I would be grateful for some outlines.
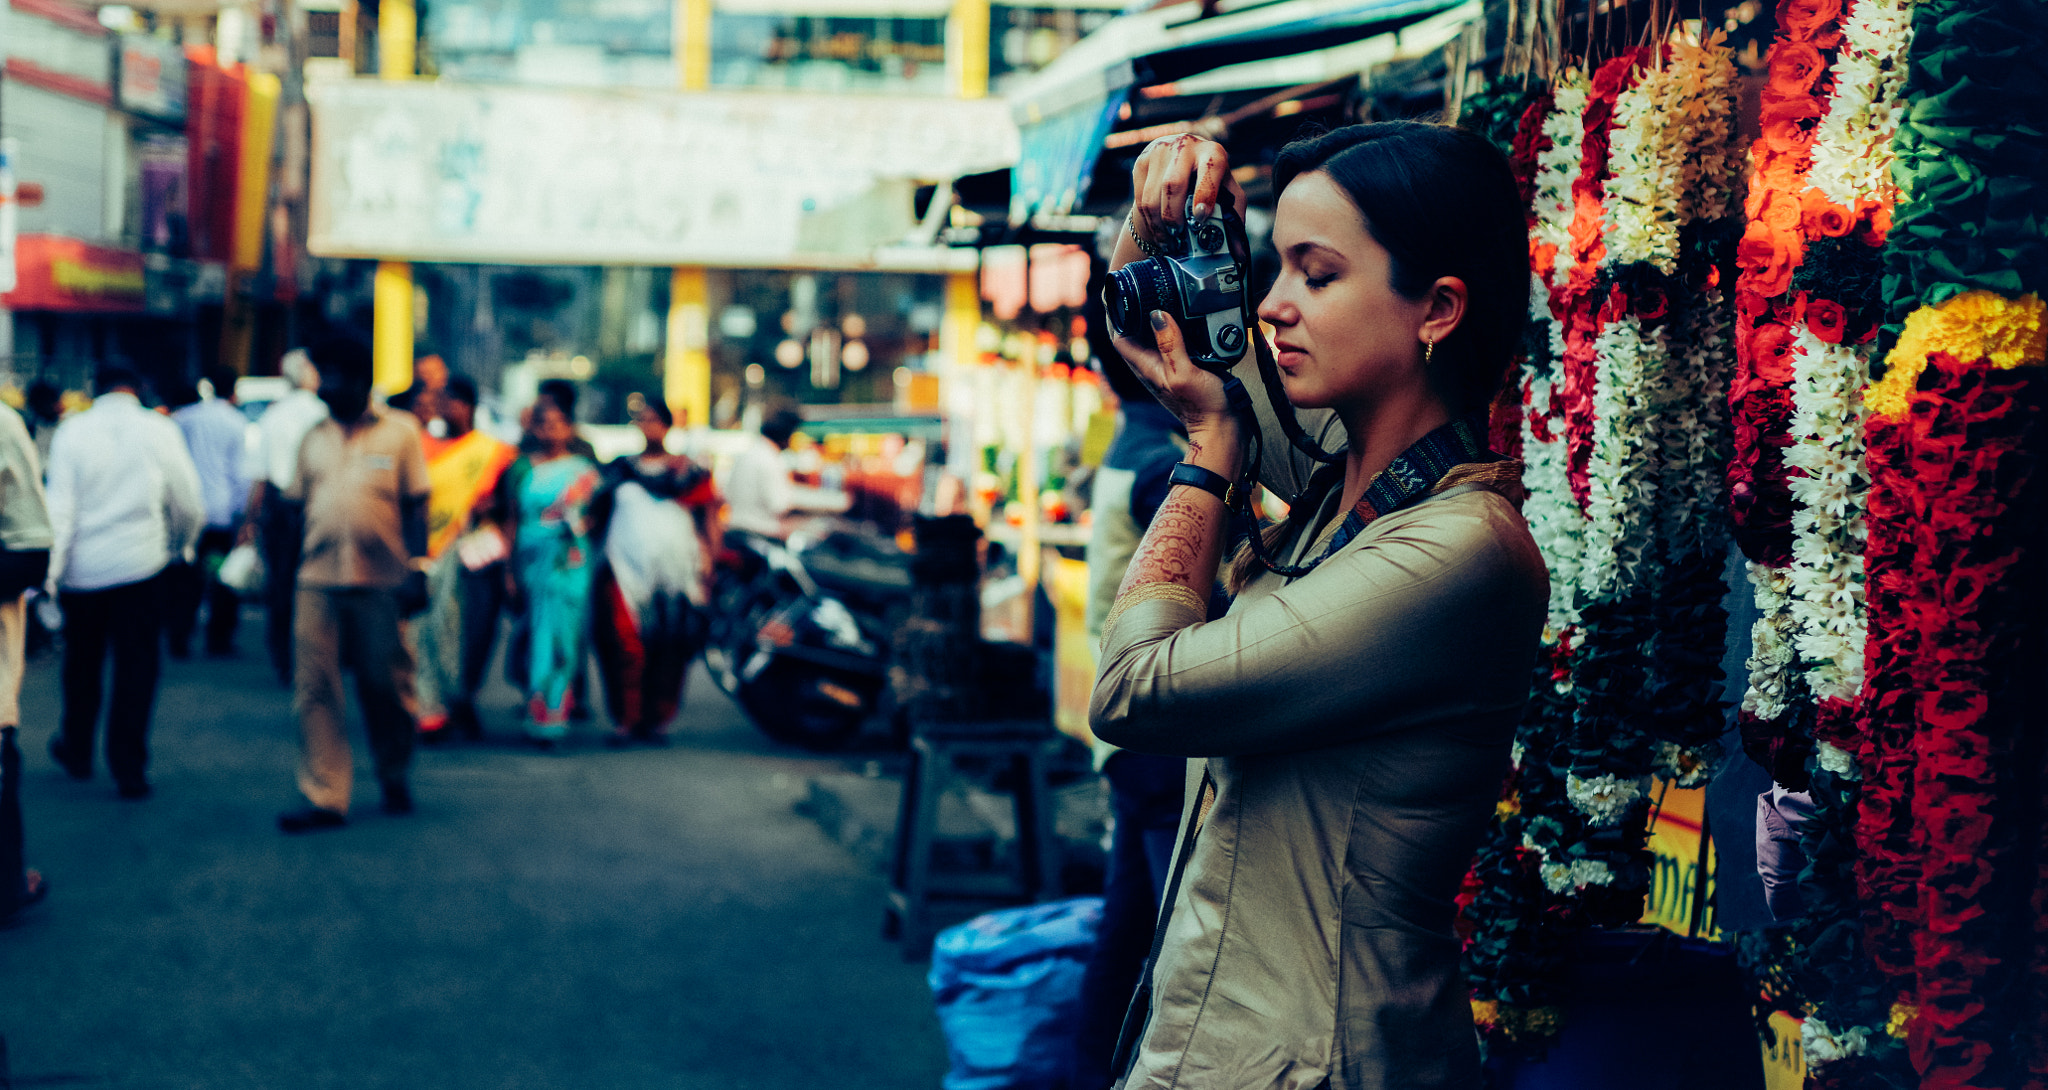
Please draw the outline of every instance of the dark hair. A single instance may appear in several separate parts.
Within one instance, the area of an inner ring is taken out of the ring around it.
[[[674,423],[673,413],[663,399],[659,396],[644,398],[643,409],[656,415],[666,427],[673,427]]]
[[[1456,329],[1434,348],[1430,382],[1454,413],[1482,412],[1500,389],[1528,315],[1527,228],[1511,169],[1504,155],[1480,133],[1448,126],[1406,120],[1348,126],[1288,144],[1280,151],[1273,173],[1276,194],[1301,174],[1321,170],[1357,206],[1369,234],[1390,253],[1392,290],[1410,299],[1420,299],[1440,276],[1463,279],[1468,293],[1466,312]]]
[[[95,369],[93,382],[96,394],[103,394],[119,388],[128,388],[141,392],[145,387],[144,381],[138,372],[125,364],[115,363],[101,363]]]
[[[554,402],[573,423],[575,419],[578,396],[577,386],[571,380],[555,378],[543,380],[538,385],[537,392],[538,396]]]
[[[324,377],[331,374],[340,380],[367,383],[374,379],[374,353],[367,339],[344,331],[332,331],[308,346],[307,354],[315,369]]]
[[[205,368],[204,376],[213,388],[215,397],[225,399],[233,398],[239,376],[234,369],[223,364],[216,364]]]
[[[473,408],[477,405],[479,397],[478,389],[474,381],[461,373],[451,372],[442,395],[452,401],[459,402]]]
[[[784,408],[773,413],[761,424],[760,433],[778,446],[787,446],[792,436],[802,424],[802,416],[796,409]]]

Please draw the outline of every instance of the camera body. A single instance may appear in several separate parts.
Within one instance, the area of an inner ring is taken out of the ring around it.
[[[1106,316],[1113,333],[1154,349],[1157,343],[1148,317],[1152,310],[1163,310],[1178,323],[1190,360],[1207,371],[1226,372],[1242,357],[1249,342],[1250,319],[1246,272],[1236,255],[1246,251],[1244,223],[1224,191],[1215,214],[1197,219],[1190,213],[1184,226],[1161,245],[1162,255],[1132,262],[1108,275],[1102,292]]]

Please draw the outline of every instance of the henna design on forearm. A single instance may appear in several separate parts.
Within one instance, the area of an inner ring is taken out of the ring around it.
[[[1119,596],[1142,584],[1168,582],[1184,586],[1206,599],[1215,575],[1221,548],[1221,505],[1213,496],[1195,489],[1176,488],[1156,514],[1124,577]]]

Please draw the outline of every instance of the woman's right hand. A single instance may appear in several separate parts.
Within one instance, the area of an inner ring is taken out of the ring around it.
[[[1159,138],[1148,144],[1133,167],[1134,228],[1146,244],[1158,249],[1163,241],[1176,235],[1186,222],[1191,198],[1199,215],[1214,214],[1219,192],[1228,191],[1240,216],[1245,208],[1245,194],[1230,174],[1228,154],[1219,143],[1189,132]]]

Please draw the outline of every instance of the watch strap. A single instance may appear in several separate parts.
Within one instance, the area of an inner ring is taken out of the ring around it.
[[[1170,484],[1183,484],[1201,489],[1215,496],[1228,507],[1234,498],[1234,486],[1232,481],[1220,474],[1201,466],[1184,461],[1176,464],[1169,477]]]

